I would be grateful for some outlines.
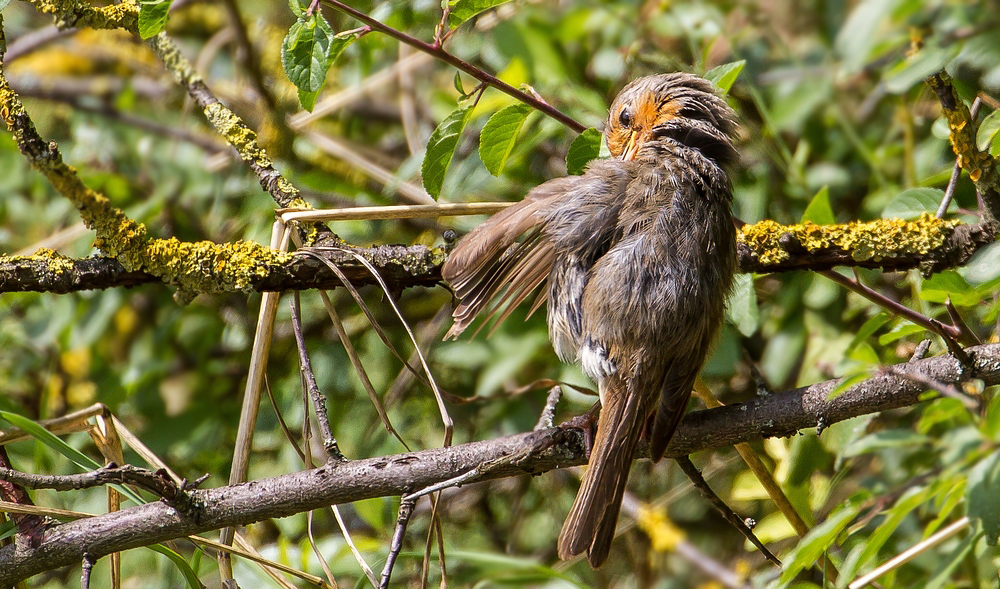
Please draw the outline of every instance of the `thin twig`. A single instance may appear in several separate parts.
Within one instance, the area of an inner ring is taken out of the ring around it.
[[[739,531],[755,546],[761,551],[765,558],[780,568],[781,562],[755,535],[745,520],[741,518],[712,490],[688,456],[674,458],[682,470],[710,503],[722,514],[725,519]]]
[[[558,385],[551,388],[547,396],[545,405],[538,421],[534,429],[536,431],[553,427],[557,405],[562,396],[562,388]]]
[[[959,329],[953,326],[947,325],[935,319],[926,316],[905,306],[900,303],[889,298],[859,282],[846,277],[834,271],[823,271],[821,274],[889,311],[929,330],[945,338],[953,340],[963,335]]]
[[[311,364],[302,329],[299,293],[294,292],[290,305],[293,331],[298,350],[300,370],[303,385],[309,396],[312,403],[323,440],[322,441],[328,460],[336,462],[344,460],[343,456],[340,452],[331,428],[327,412],[325,395],[319,390]]]
[[[96,561],[90,554],[84,554],[82,561],[81,584],[81,589],[89,589],[90,585],[90,580],[93,567]]]
[[[377,20],[337,0],[323,0],[328,5],[368,25],[373,29],[396,39],[451,65],[456,68],[530,106],[557,120],[578,133],[584,132],[586,127],[561,111],[553,107],[546,102],[519,90],[481,69],[457,57],[439,46],[425,42],[384,24]]]
[[[382,422],[386,430],[395,437],[409,452],[410,448],[405,442],[392,424],[387,412],[365,369],[358,353],[353,345],[340,317],[326,292],[320,290],[320,295],[329,317],[347,354],[352,365]]]
[[[879,567],[853,581],[848,585],[848,589],[862,589],[870,584],[876,579],[889,572],[898,568],[924,552],[934,547],[968,527],[971,523],[967,516],[960,519],[926,539],[894,557]]]
[[[442,393],[438,387],[427,362],[420,348],[415,335],[394,300],[389,288],[373,265],[361,256],[350,250],[334,247],[322,247],[297,250],[319,258],[323,261],[340,277],[351,294],[374,326],[378,323],[357,291],[335,265],[331,264],[315,252],[322,251],[338,251],[346,253],[354,258],[369,270],[382,288],[387,297],[387,301],[402,324],[418,354],[423,371],[426,376],[436,400],[441,417],[445,432],[443,446],[451,446],[454,429],[453,421],[449,414],[445,405]],[[394,352],[401,361],[406,362],[383,334],[382,339]],[[376,327],[376,331],[380,333],[380,327]]]
[[[896,366],[886,368],[887,372],[913,381],[934,390],[944,396],[955,399],[961,402],[963,406],[970,411],[977,412],[980,410],[980,402],[961,391],[953,385],[948,385],[922,374],[914,372],[909,372]]]

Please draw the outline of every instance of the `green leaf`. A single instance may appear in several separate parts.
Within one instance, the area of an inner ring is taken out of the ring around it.
[[[945,587],[955,587],[953,574],[954,570],[971,554],[974,547],[982,535],[982,532],[975,532],[967,535],[949,554],[939,561],[940,563],[937,568],[924,585],[924,589],[941,589]]]
[[[430,195],[436,199],[440,194],[445,175],[449,167],[459,140],[474,106],[472,101],[467,101],[462,103],[438,125],[429,139],[421,170],[424,187]]]
[[[839,396],[855,385],[871,377],[874,372],[872,369],[867,368],[850,373],[844,376],[841,380],[832,390],[827,393],[827,399],[832,400]]]
[[[201,584],[196,573],[183,557],[178,553],[160,544],[155,544],[147,547],[151,550],[169,558],[184,576],[188,585],[192,589],[204,589],[204,585]]]
[[[283,42],[281,54],[283,68],[290,81],[300,90],[300,102],[305,94],[307,101],[311,98],[314,106],[316,97],[310,97],[308,93],[318,92],[324,84],[330,64],[355,40],[360,36],[360,31],[348,31],[334,35],[333,30],[319,10],[308,16],[303,13],[291,27]]]
[[[0,419],[6,420],[12,425],[22,430],[38,441],[42,443],[68,459],[84,471],[98,470],[102,466],[36,422],[17,414],[4,411],[0,411]],[[139,495],[130,489],[116,484],[111,486],[137,504],[146,503]]]
[[[1000,110],[995,110],[986,117],[980,125],[977,134],[976,142],[979,149],[985,151],[990,148],[1000,135]]]
[[[882,346],[888,344],[907,336],[927,331],[924,327],[904,321],[900,323],[887,333],[879,337],[879,342]]]
[[[459,92],[460,96],[465,97],[469,95],[464,91],[464,86],[461,79],[461,72],[456,72],[455,76],[453,80],[453,84],[456,90]]]
[[[532,111],[531,107],[522,103],[517,103],[504,108],[492,115],[484,127],[480,136],[479,155],[488,171],[494,176],[498,176],[504,167],[513,149],[520,131],[527,117]]]
[[[905,429],[890,429],[867,435],[850,444],[843,452],[843,456],[852,457],[885,449],[915,446],[930,443],[930,437]]]
[[[459,0],[453,2],[449,18],[449,27],[454,28],[467,20],[480,13],[505,3],[510,0]]]
[[[289,0],[289,6],[291,10],[297,19],[301,19],[305,14],[305,8],[299,0]]]
[[[1000,535],[1000,452],[993,452],[973,467],[968,476],[967,491],[968,517],[981,520],[987,543],[992,546],[996,546]]]
[[[725,93],[728,93],[734,83],[746,64],[746,60],[739,60],[739,61],[723,64],[712,69],[707,72],[704,77],[713,83]]]
[[[805,535],[789,555],[784,558],[784,568],[781,575],[780,581],[782,585],[788,584],[803,570],[816,564],[822,555],[834,542],[839,534],[853,519],[859,511],[861,506],[859,502],[851,502],[830,514],[824,522],[816,526]]]
[[[757,330],[759,319],[759,312],[752,274],[738,274],[735,279],[733,289],[727,301],[726,310],[727,319],[746,337],[750,337]]]
[[[0,419],[4,419],[14,426],[20,429],[65,457],[85,471],[97,470],[102,466],[49,431],[39,424],[20,415],[0,410]]]
[[[872,560],[889,539],[893,532],[898,528],[905,518],[928,500],[929,488],[918,486],[907,490],[896,502],[892,507],[884,512],[885,519],[866,540],[864,549],[860,557],[857,561],[859,565],[863,566]]]
[[[905,190],[890,201],[884,209],[881,215],[882,219],[899,219],[910,220],[918,218],[924,213],[935,214],[944,196],[944,190],[924,187]],[[948,211],[957,211],[957,205],[953,200],[949,206]]]
[[[0,525],[0,541],[4,540],[12,536],[17,533],[16,525],[9,519],[1,524]],[[0,5],[4,4],[3,0],[0,0]]]
[[[883,79],[887,92],[894,94],[902,94],[914,86],[922,83],[924,79],[940,71],[957,56],[962,47],[961,43],[954,43],[946,47],[928,46],[919,51],[916,55],[901,62],[891,69]]]
[[[592,160],[599,156],[602,137],[601,132],[594,128],[588,128],[574,139],[569,148],[566,159],[568,174],[575,175],[582,174],[587,164]]]
[[[305,111],[312,112],[315,106],[320,91],[305,91],[301,89],[298,89],[298,96],[300,104]]]
[[[888,322],[890,318],[886,312],[880,312],[866,321],[859,330],[846,349],[844,353],[849,353],[855,349],[860,343],[864,342],[880,328]]]
[[[817,225],[828,225],[835,224],[835,217],[830,203],[828,186],[824,186],[816,194],[810,202],[803,214],[801,221],[804,222],[809,221]]]
[[[974,288],[959,274],[951,269],[938,273],[923,281],[920,292],[920,298],[930,302],[943,303],[950,298],[953,304],[957,306],[970,307],[979,305],[980,299],[980,293]]]
[[[138,26],[140,37],[145,40],[157,35],[164,29],[168,19],[171,0],[158,0],[156,1],[144,1],[140,2],[140,10],[138,20]]]

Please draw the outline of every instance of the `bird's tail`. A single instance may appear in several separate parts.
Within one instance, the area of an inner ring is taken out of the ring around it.
[[[647,411],[642,402],[642,396],[626,390],[626,383],[613,377],[606,381],[607,389],[602,395],[606,402],[602,408],[589,464],[576,499],[560,533],[558,547],[560,558],[565,560],[585,552],[591,566],[597,568],[606,560],[611,546],[632,460],[646,421]]]

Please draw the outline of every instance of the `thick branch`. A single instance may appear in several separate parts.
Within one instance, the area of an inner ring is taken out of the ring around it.
[[[926,273],[964,265],[977,250],[993,242],[995,236],[987,225],[956,225],[929,219],[923,226],[918,222],[884,221],[828,226],[801,225],[784,226],[768,221],[743,227],[739,247],[739,260],[742,271],[761,273],[801,270],[823,270],[838,266],[853,266],[901,270],[919,267]],[[113,258],[68,259],[42,252],[34,256],[18,257],[0,257],[0,292],[65,292],[133,286],[162,280],[149,273],[127,271]],[[440,267],[446,256],[442,249],[423,246],[387,245],[356,249],[379,269],[387,283],[398,288],[433,285],[440,280]],[[325,265],[297,257],[286,263],[261,264],[267,271],[253,273],[238,283],[256,291],[271,290],[279,291],[337,287],[341,284]],[[342,254],[332,258],[356,285],[372,284],[372,277],[350,256]],[[864,235],[886,236],[886,226],[899,225],[889,247],[878,249],[878,241],[865,239]],[[854,245],[842,246],[849,237]],[[58,259],[58,266],[52,266],[53,259]],[[229,271],[239,270],[234,265]]]
[[[153,274],[140,271],[128,271],[116,259],[108,257],[94,257],[83,259],[71,259],[44,249],[32,256],[0,256],[0,292],[53,292],[62,294],[79,291],[133,286],[164,281]],[[387,283],[397,288],[416,286],[432,286],[440,280],[440,267],[445,257],[442,249],[423,246],[387,246],[355,249],[378,269]],[[249,289],[257,291],[277,291],[336,288],[343,285],[326,265],[311,257],[295,256],[287,262],[267,265],[268,272],[248,274],[245,283]],[[359,286],[376,283],[374,277],[357,261],[346,254],[330,255],[354,285]]]
[[[332,504],[383,496],[401,495],[460,475],[486,463],[517,455],[521,459],[486,471],[483,480],[529,473],[537,475],[557,468],[582,464],[585,460],[583,434],[578,429],[557,427],[502,438],[392,456],[353,461],[227,487],[191,492],[191,499],[198,505],[188,517],[163,503],[152,503],[57,526],[47,531],[41,545],[32,549],[23,542],[0,549],[0,586],[7,586],[32,575],[80,561],[84,554],[98,556],[216,529],[286,516]],[[745,403],[691,413],[684,419],[667,452],[671,457],[776,436],[789,436],[804,428],[824,427],[852,417],[916,404],[926,388],[913,380],[885,371],[854,386],[831,401],[826,397],[839,384],[836,380],[757,398]],[[1000,384],[1000,344],[968,348],[973,363],[966,373],[952,356],[941,356],[900,365],[899,370],[918,373],[945,385],[954,385],[968,378],[981,378],[987,385]]]

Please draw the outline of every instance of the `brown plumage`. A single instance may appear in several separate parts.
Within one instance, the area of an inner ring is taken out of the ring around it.
[[[602,409],[586,475],[559,537],[559,554],[564,560],[585,552],[591,565],[597,568],[608,556],[631,463],[640,438],[646,431],[652,459],[659,460],[684,413],[692,387],[724,315],[724,303],[736,268],[735,233],[731,218],[731,184],[723,168],[737,157],[731,139],[736,128],[735,114],[707,81],[690,74],[677,73],[643,77],[626,86],[612,104],[605,134],[613,159],[593,162],[584,175],[550,180],[531,191],[523,201],[492,217],[460,240],[444,266],[443,274],[459,301],[448,336],[457,336],[495,300],[485,315],[505,318],[511,309],[544,284],[535,306],[547,300],[550,339],[563,362],[580,361],[585,372],[598,383]],[[651,430],[645,426],[654,413]]]

